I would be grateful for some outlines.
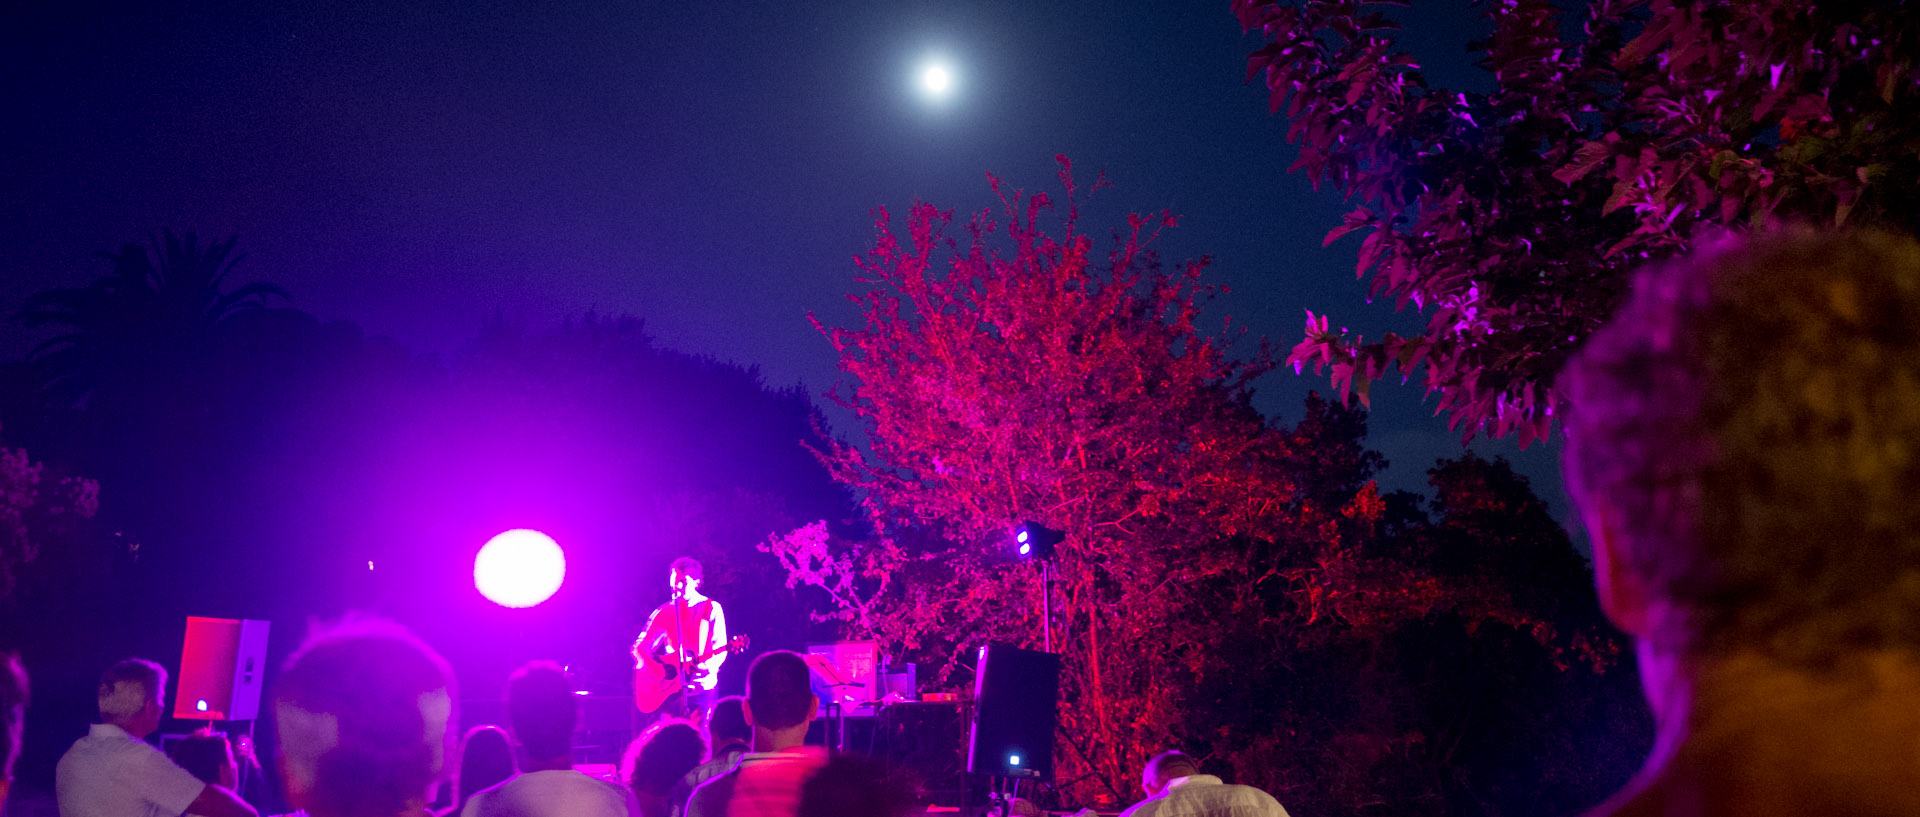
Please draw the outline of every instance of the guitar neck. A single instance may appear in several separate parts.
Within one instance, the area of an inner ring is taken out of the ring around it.
[[[723,645],[704,653],[696,655],[688,655],[684,657],[684,662],[688,664],[698,664],[730,651],[728,646]],[[672,656],[668,656],[662,659],[666,663],[676,663]]]

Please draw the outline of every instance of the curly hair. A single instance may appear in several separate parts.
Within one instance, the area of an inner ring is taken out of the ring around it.
[[[435,651],[396,623],[371,618],[350,618],[310,636],[289,658],[280,673],[274,698],[280,741],[290,788],[304,792],[306,810],[315,814],[369,817],[399,813],[422,796],[440,773],[449,748],[457,692],[450,668]]]
[[[1834,234],[1790,230],[1714,244],[1682,261],[1642,270],[1622,311],[1570,362],[1559,383],[1573,410],[1567,422],[1566,477],[1577,502],[1589,512],[1600,497],[1615,512],[1611,554],[1674,612],[1642,634],[1661,647],[1692,655],[1754,649],[1791,664],[1821,669],[1858,650],[1920,648],[1920,368],[1920,246],[1908,238],[1869,232]]]
[[[636,792],[664,796],[690,771],[701,763],[707,751],[707,743],[697,728],[683,720],[667,719],[654,724],[630,744],[622,759],[621,776]]]

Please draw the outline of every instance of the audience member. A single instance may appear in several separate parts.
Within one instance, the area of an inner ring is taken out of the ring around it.
[[[1224,783],[1218,776],[1201,774],[1196,759],[1177,751],[1168,751],[1151,758],[1143,767],[1142,786],[1148,797],[1123,813],[1122,817],[1275,817],[1288,817],[1285,809],[1269,794],[1255,787]]]
[[[561,666],[551,661],[536,661],[518,668],[508,679],[506,694],[510,726],[525,754],[525,773],[472,795],[461,812],[466,817],[625,817],[638,812],[632,792],[624,786],[593,778],[572,769],[572,738],[578,716],[575,691]]]
[[[1830,234],[1796,231],[1722,242],[1683,261],[1642,270],[1623,309],[1571,362],[1559,381],[1570,407],[1564,464],[1567,482],[1591,538],[1599,597],[1612,620],[1635,638],[1642,683],[1658,724],[1654,751],[1640,774],[1597,815],[1920,815],[1920,578],[1920,244],[1875,233]]]
[[[740,696],[728,696],[717,701],[707,721],[706,727],[710,752],[708,759],[688,772],[681,784],[690,792],[708,779],[734,768],[740,757],[752,748],[753,730],[747,724],[744,714],[745,698]]]
[[[202,728],[174,742],[167,750],[169,758],[200,780],[232,789],[237,788],[238,766],[227,736],[210,728]]]
[[[399,625],[375,619],[352,618],[311,635],[287,661],[278,678],[273,704],[278,730],[281,769],[289,803],[312,817],[393,817],[424,814],[434,784],[444,767],[457,695],[452,672],[436,652]]]
[[[743,755],[735,769],[704,782],[690,797],[686,811],[687,817],[790,817],[797,812],[801,786],[808,776],[826,761],[825,750],[803,746],[807,729],[820,705],[809,687],[809,671],[801,656],[789,651],[774,651],[758,657],[749,669],[744,717],[753,732],[753,751]]]
[[[23,736],[24,716],[29,697],[29,680],[24,668],[15,654],[8,652],[0,652],[0,811],[4,810],[5,802],[10,789],[13,766],[18,756]]]
[[[239,732],[229,735],[233,756],[237,765],[240,783],[236,791],[241,797],[263,815],[283,812],[288,810],[271,776],[265,773],[258,759],[252,736],[246,732]]]
[[[634,791],[642,815],[646,817],[667,817],[680,814],[691,791],[684,783],[685,776],[702,761],[708,748],[698,729],[686,721],[668,719],[658,721],[630,744],[622,761],[622,777]]]
[[[905,817],[923,812],[924,807],[914,787],[901,777],[895,769],[875,759],[853,754],[843,754],[831,758],[803,783],[796,817]]]
[[[483,725],[471,728],[462,739],[459,750],[459,763],[451,805],[444,812],[443,817],[457,817],[474,794],[512,778],[518,771],[511,742],[506,732],[497,726]]]
[[[96,691],[101,723],[97,723],[61,757],[56,767],[56,797],[61,817],[129,817],[134,815],[191,813],[211,817],[252,817],[256,812],[227,788],[200,780],[143,740],[159,727],[165,708],[166,670],[154,662],[129,658],[106,670]]]

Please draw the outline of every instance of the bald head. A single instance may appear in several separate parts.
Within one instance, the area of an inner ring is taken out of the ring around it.
[[[1155,756],[1146,763],[1143,769],[1142,780],[1143,788],[1150,797],[1159,795],[1170,781],[1199,773],[1198,761],[1178,751],[1168,751]]]
[[[137,738],[142,738],[158,729],[164,712],[164,693],[168,675],[165,669],[152,661],[130,658],[117,663],[104,673],[98,687],[97,701],[102,722],[118,726]]]

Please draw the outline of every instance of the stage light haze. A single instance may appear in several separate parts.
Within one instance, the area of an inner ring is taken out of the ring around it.
[[[562,584],[565,574],[564,554],[556,542],[545,534],[527,529],[514,529],[491,538],[480,550],[475,560],[474,571],[475,587],[489,600],[508,608],[525,608],[537,605],[551,598]]]

